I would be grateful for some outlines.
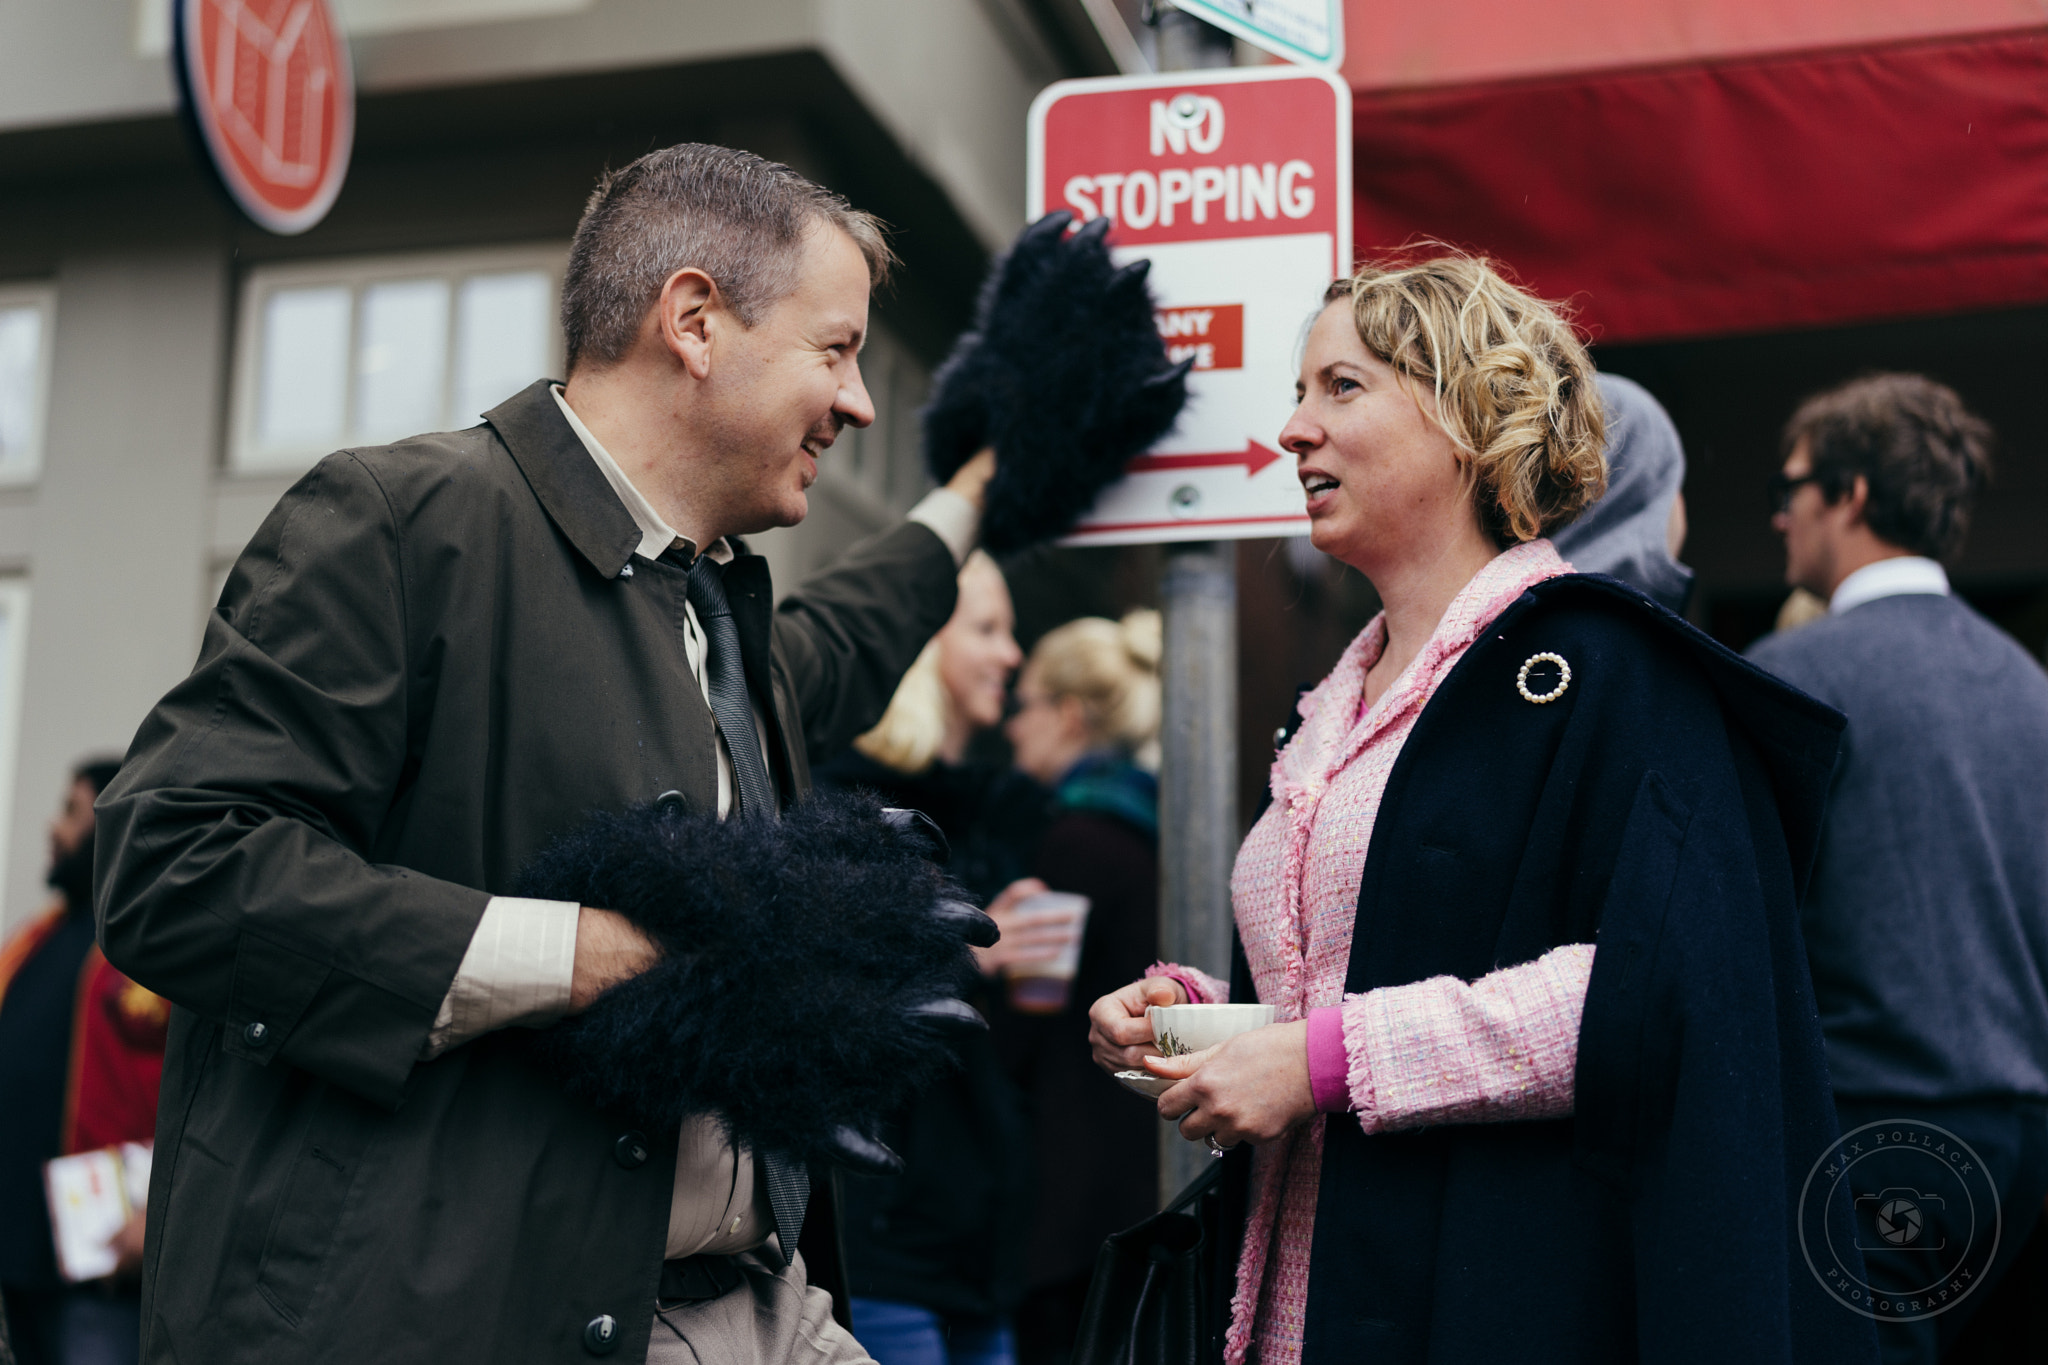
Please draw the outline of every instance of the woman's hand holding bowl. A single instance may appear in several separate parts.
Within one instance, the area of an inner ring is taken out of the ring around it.
[[[1202,1051],[1175,1057],[1146,1056],[1141,1064],[1154,1075],[1181,1080],[1157,1100],[1161,1117],[1180,1120],[1179,1131],[1189,1140],[1211,1138],[1222,1148],[1245,1142],[1260,1144],[1277,1139],[1316,1113],[1309,1080],[1305,1020],[1258,1027]]]
[[[1090,1045],[1095,1062],[1109,1073],[1140,1069],[1147,1057],[1157,1058],[1160,1054],[1147,1013],[1148,1007],[1189,1003],[1184,989],[1171,978],[1155,977],[1136,981],[1098,999],[1090,1010]]]

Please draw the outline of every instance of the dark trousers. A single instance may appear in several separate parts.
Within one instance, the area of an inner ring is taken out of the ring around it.
[[[64,1293],[61,1288],[43,1289],[27,1289],[12,1285],[5,1287],[4,1296],[11,1345],[19,1365],[53,1365],[60,1360],[59,1313]]]
[[[6,1289],[5,1302],[10,1339],[18,1365],[135,1365],[139,1358],[141,1321],[139,1291],[131,1284],[117,1288],[91,1284],[51,1290]]]
[[[1844,1098],[1836,1102],[1844,1137],[1868,1125],[1907,1121],[1931,1125],[1955,1135],[1974,1152],[1996,1193],[1996,1214],[1949,1193],[1948,1198],[1921,1197],[1928,1185],[1925,1154],[1906,1146],[1857,1164],[1852,1190],[1858,1199],[1859,1227],[1870,1240],[1863,1259],[1874,1290],[1903,1298],[1921,1293],[1933,1253],[1918,1248],[1980,1246],[1996,1231],[1997,1252],[1973,1272],[1975,1286],[1951,1307],[1906,1321],[1878,1321],[1878,1336],[1884,1365],[1936,1365],[1957,1341],[2020,1254],[2040,1220],[2044,1197],[2048,1197],[2048,1105],[2014,1100],[1937,1104],[1884,1099]],[[1911,1239],[1897,1251],[1886,1246],[1894,1237]]]
[[[1029,1291],[1015,1314],[1018,1365],[1069,1365],[1078,1333],[1092,1273],[1085,1273],[1065,1280],[1039,1286]]]

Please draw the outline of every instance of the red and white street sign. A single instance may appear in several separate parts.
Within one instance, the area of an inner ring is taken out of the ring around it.
[[[1030,114],[1028,199],[1030,217],[1065,208],[1081,221],[1110,217],[1110,244],[1118,261],[1149,258],[1161,334],[1173,358],[1194,357],[1189,402],[1174,433],[1133,462],[1128,477],[1108,488],[1065,543],[1112,544],[1302,534],[1308,530],[1302,491],[1276,439],[1293,409],[1295,348],[1328,283],[1351,268],[1350,98],[1341,79],[1297,66],[1062,81],[1041,92]]]
[[[236,203],[259,225],[280,235],[302,233],[322,219],[340,191],[349,161],[353,134],[354,92],[348,50],[326,0],[176,0],[172,59],[189,116],[194,120],[219,176]]]

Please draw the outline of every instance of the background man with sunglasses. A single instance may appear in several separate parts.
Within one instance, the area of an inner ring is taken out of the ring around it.
[[[1757,643],[1752,659],[1848,715],[1818,860],[1802,915],[1842,1130],[1910,1118],[1962,1137],[1998,1187],[2003,1216],[1997,1257],[1953,1310],[1879,1325],[1885,1361],[1934,1361],[1954,1340],[2037,1225],[2048,1184],[2048,675],[2011,639],[1951,593],[1943,566],[1960,552],[1972,500],[1987,476],[1991,432],[1950,389],[1918,375],[1869,376],[1807,400],[1785,428],[1783,469],[1773,480],[1774,525],[1786,542],[1787,581],[1829,602],[1826,618]],[[1990,1211],[1932,1197],[1864,1252],[1871,1284],[1903,1296],[1921,1288],[1933,1249],[1992,1236]],[[1898,1184],[1925,1184],[1906,1162]]]

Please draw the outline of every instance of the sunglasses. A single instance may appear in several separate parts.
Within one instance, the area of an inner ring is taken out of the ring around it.
[[[1781,471],[1771,476],[1767,484],[1771,509],[1775,513],[1787,512],[1792,497],[1801,486],[1819,482],[1821,476],[1812,472],[1799,476],[1789,476]]]

